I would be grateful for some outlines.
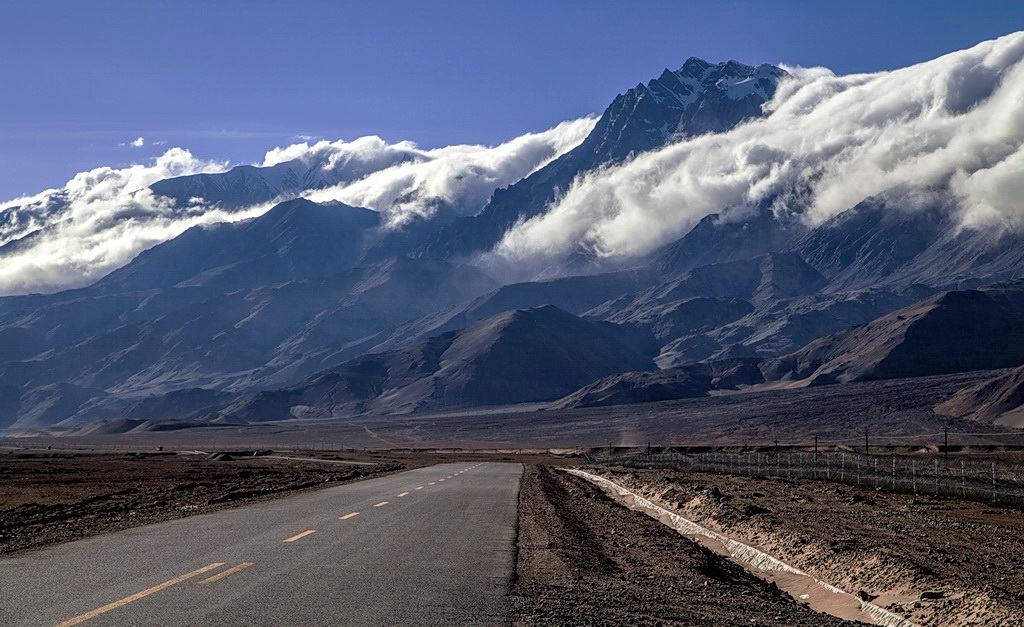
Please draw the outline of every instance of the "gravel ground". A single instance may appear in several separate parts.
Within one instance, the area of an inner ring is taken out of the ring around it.
[[[759,548],[827,582],[854,594],[863,593],[868,599],[922,625],[1024,625],[1024,574],[1019,565],[1024,550],[1024,511],[984,503],[888,493],[828,482],[691,473],[678,471],[587,468],[695,522]]]
[[[404,469],[404,464],[392,463],[354,466],[247,457],[152,454],[8,453],[0,457],[0,555],[153,523],[255,502],[304,490],[319,488]]]
[[[525,471],[521,488],[517,562],[512,589],[513,622],[518,625],[737,625],[822,626],[848,624],[835,618],[807,610],[772,585],[764,583],[734,563],[710,552],[643,514],[619,506],[586,481],[551,468],[531,466]]]

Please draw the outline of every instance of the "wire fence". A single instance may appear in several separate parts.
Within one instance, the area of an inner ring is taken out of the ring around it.
[[[873,489],[927,496],[941,496],[1024,506],[1024,465],[1000,460],[974,459],[949,459],[942,456],[874,455],[852,452],[725,452],[634,454],[590,461],[595,464],[654,469],[667,469],[758,477],[771,477],[831,481]]]

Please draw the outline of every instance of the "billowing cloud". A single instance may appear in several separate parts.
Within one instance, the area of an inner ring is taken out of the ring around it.
[[[495,189],[516,182],[581,143],[597,122],[594,117],[565,122],[545,132],[523,135],[498,146],[458,145],[430,150],[420,150],[408,142],[389,145],[376,138],[363,138],[354,142],[320,142],[307,148],[307,154],[315,154],[332,168],[349,167],[354,163],[378,163],[386,159],[394,159],[394,164],[368,174],[361,178],[341,183],[336,186],[307,193],[306,197],[318,202],[336,200],[352,205],[367,207],[383,213],[389,226],[399,226],[416,216],[431,218],[440,202],[459,214],[472,214],[480,210]],[[292,147],[277,154],[268,153],[268,163],[301,156],[302,150]]]
[[[496,259],[514,263],[548,263],[581,246],[609,260],[644,254],[683,235],[696,221],[711,213],[738,216],[765,202],[777,212],[793,212],[812,225],[820,223],[872,196],[929,190],[956,199],[966,225],[1022,222],[1024,211],[1024,33],[1017,33],[918,65],[886,73],[838,76],[822,68],[790,68],[794,78],[783,81],[768,108],[769,115],[722,134],[695,137],[640,156],[627,163],[581,176],[546,213],[516,226],[496,249]]]
[[[118,169],[105,167],[78,174],[62,188],[0,204],[0,295],[33,292],[48,292],[87,285],[126,263],[144,249],[171,238],[193,225],[244,219],[264,213],[273,203],[228,213],[196,199],[188,207],[153,194],[147,187],[164,178],[225,171],[228,164],[196,159],[186,150],[173,148],[150,164]],[[479,209],[496,187],[514,182],[581,142],[596,120],[586,119],[564,123],[544,133],[526,135],[496,147],[458,146],[423,151],[410,142],[390,144],[375,136],[349,141],[301,143],[268,151],[261,165],[268,167],[291,162],[310,181],[340,182],[334,187],[307,193],[314,201],[337,200],[383,211],[393,227],[414,214],[429,216],[439,201],[470,212]],[[282,176],[282,172],[270,171],[267,176]]]
[[[126,146],[131,147],[143,147],[145,144],[145,138],[141,136],[129,142],[124,142],[117,145],[124,147]]]
[[[34,196],[0,204],[0,252],[0,294],[53,291],[86,285],[127,262],[145,248],[175,236],[194,224],[241,219],[254,212],[231,215],[204,207],[175,207],[166,199],[154,195],[146,188],[157,181],[170,177],[225,170],[227,164],[197,159],[187,150],[173,148],[146,165],[135,165],[121,169],[103,167],[78,174],[62,188],[48,190]]]
[[[412,142],[400,142],[393,144],[388,144],[381,138],[374,136],[366,136],[350,141],[339,140],[333,142],[322,140],[311,144],[307,141],[273,149],[267,152],[261,166],[267,167],[289,162],[297,161],[309,167],[319,167],[326,171],[338,172],[341,178],[348,179],[356,178],[407,160],[419,158],[422,154]]]

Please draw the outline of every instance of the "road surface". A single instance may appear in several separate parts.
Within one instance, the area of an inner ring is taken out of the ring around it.
[[[506,592],[512,566],[520,464],[466,463],[439,465],[258,504],[129,530],[61,545],[0,560],[0,625],[264,625],[505,624],[509,622]]]

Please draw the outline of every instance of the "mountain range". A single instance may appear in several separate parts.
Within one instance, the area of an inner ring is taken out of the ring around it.
[[[691,60],[617,96],[578,144],[540,158],[530,173],[500,188],[471,211],[449,191],[404,174],[426,162],[421,153],[396,149],[362,160],[301,156],[269,164],[163,178],[129,194],[132,208],[155,197],[168,216],[191,216],[208,209],[228,221],[196,224],[144,251],[86,287],[0,297],[0,429],[22,433],[75,428],[104,419],[132,429],[151,421],[185,424],[326,421],[354,416],[389,416],[532,403],[550,410],[1017,367],[1024,359],[1024,237],[1013,218],[982,222],[965,171],[940,180],[931,175],[847,196],[847,208],[830,214],[822,208],[839,192],[815,188],[832,174],[834,155],[786,155],[765,140],[779,116],[827,113],[833,101],[804,93],[826,81],[840,99],[872,84],[811,76],[769,65]],[[971,131],[975,112],[997,100],[1024,64],[1024,35],[1017,34],[905,70],[924,75],[951,72],[978,56],[1001,60],[991,89],[966,101],[950,97],[957,85],[937,83],[947,127]],[[14,269],[29,251],[65,227],[74,194],[65,191],[0,208],[0,262]],[[1021,405],[1019,371],[957,396],[935,411],[995,421]],[[323,197],[354,198],[353,188],[385,176],[416,188],[390,197],[392,206],[419,208],[398,222],[385,206],[362,207]],[[709,160],[726,144],[738,154],[735,168],[688,179],[689,152],[703,146]],[[866,134],[908,123],[926,111],[895,109],[889,118],[858,118]],[[657,186],[645,202],[633,197],[644,185],[669,186],[682,199],[676,210],[653,211],[668,192]],[[739,201],[725,189],[746,167],[762,172]],[[1019,155],[1024,135],[1000,157],[989,151],[988,170],[998,172]],[[797,162],[819,174],[781,186],[774,181]],[[590,188],[642,172],[613,188],[615,213]],[[685,223],[685,206],[718,194],[718,205]],[[630,235],[656,244],[618,255],[616,246]],[[567,247],[541,239],[570,228],[582,228]],[[464,182],[484,175],[473,165],[449,179]],[[934,154],[947,154],[956,144],[950,137]],[[988,214],[1002,206],[990,199]]]

